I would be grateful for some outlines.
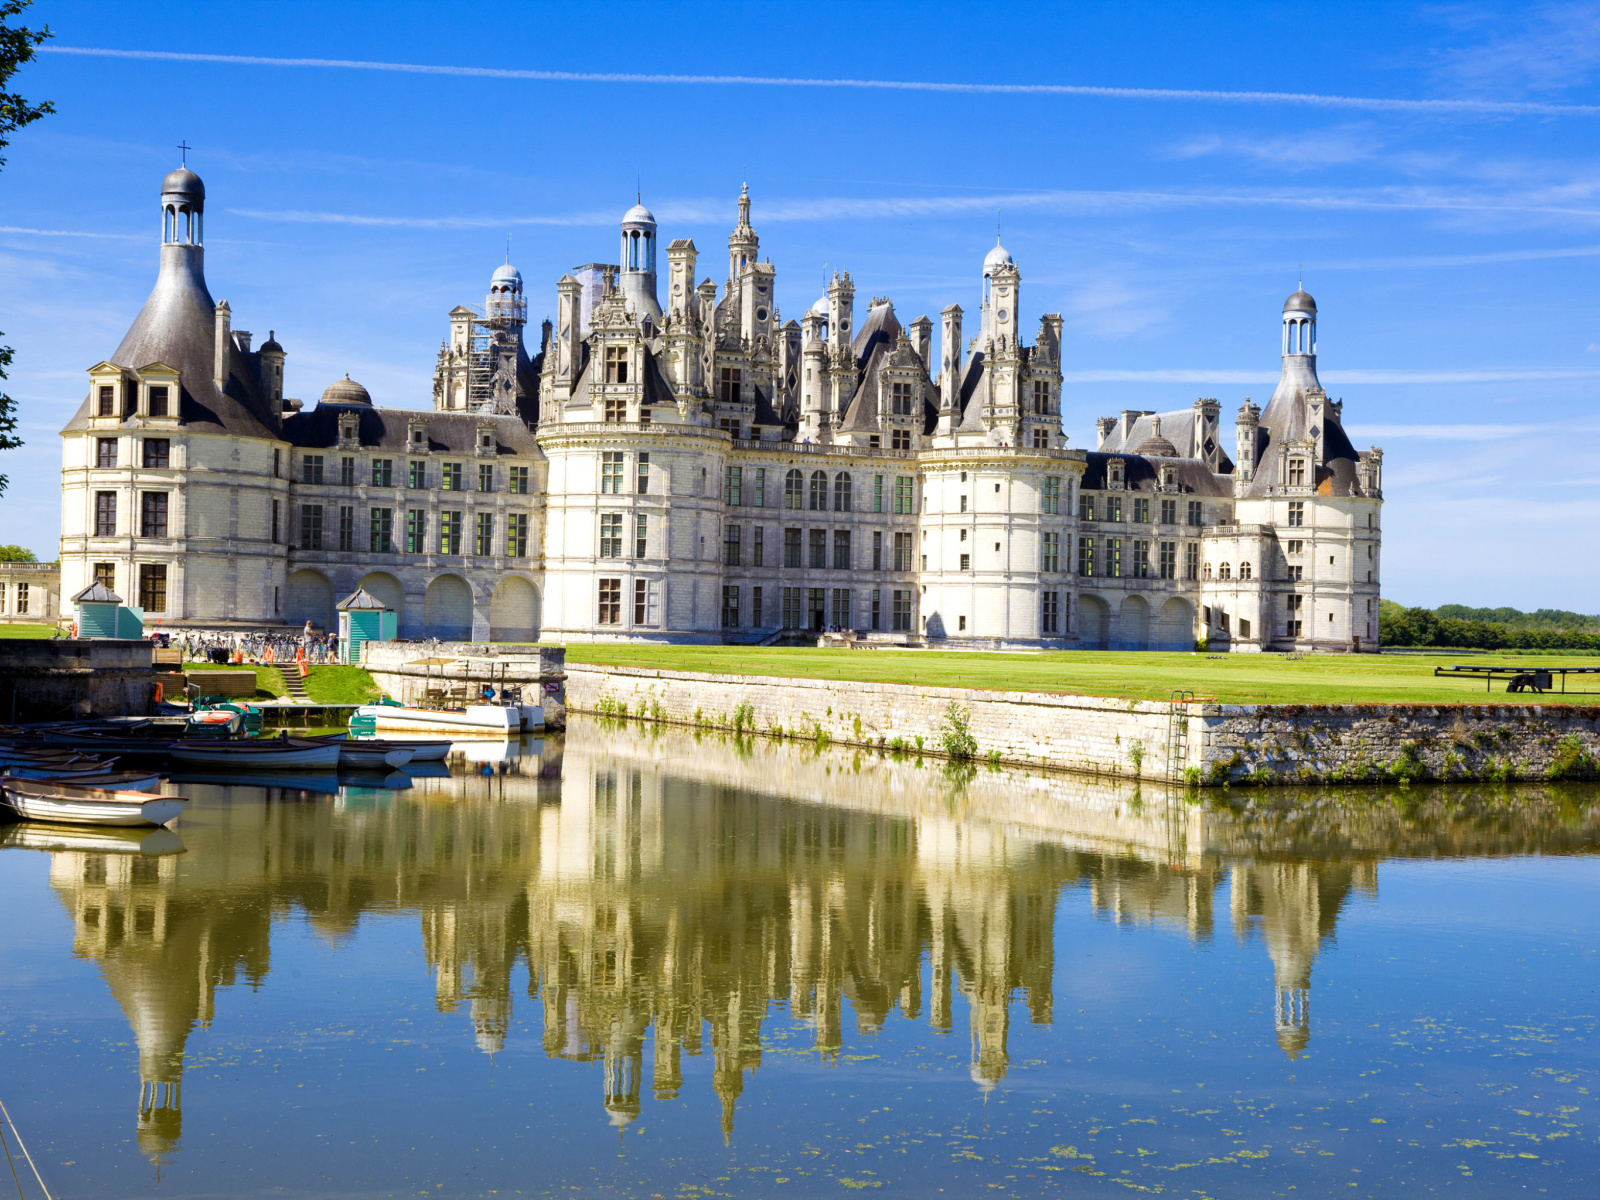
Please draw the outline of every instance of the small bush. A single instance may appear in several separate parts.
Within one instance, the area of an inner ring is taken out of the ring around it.
[[[1593,754],[1589,752],[1578,735],[1572,734],[1565,738],[1559,745],[1556,757],[1546,772],[1549,780],[1591,780],[1600,778],[1600,763]]]
[[[731,724],[736,733],[748,727],[752,732],[755,728],[753,705],[748,701],[743,701],[733,710]]]
[[[1140,770],[1146,753],[1145,746],[1141,740],[1135,739],[1130,742],[1127,754],[1128,759],[1137,774]]]
[[[957,761],[971,760],[976,754],[978,747],[970,729],[970,711],[952,700],[946,707],[940,733],[940,741],[947,755]],[[919,750],[922,745],[919,738]]]

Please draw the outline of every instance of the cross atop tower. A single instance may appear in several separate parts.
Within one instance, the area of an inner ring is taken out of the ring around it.
[[[187,150],[191,148],[187,144],[185,139],[178,144],[182,157],[181,165],[186,168],[186,156]]]

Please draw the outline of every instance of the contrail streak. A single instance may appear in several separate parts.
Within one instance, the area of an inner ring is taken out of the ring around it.
[[[114,58],[236,65],[354,70],[508,80],[708,86],[786,87],[889,90],[984,95],[1030,95],[1166,101],[1193,101],[1228,104],[1286,105],[1441,115],[1506,116],[1600,116],[1600,105],[1569,105],[1529,102],[1461,99],[1405,99],[1282,92],[1113,87],[1058,84],[1010,84],[858,79],[831,79],[773,76],[600,73],[400,63],[359,60],[273,57],[44,45],[36,52]]]

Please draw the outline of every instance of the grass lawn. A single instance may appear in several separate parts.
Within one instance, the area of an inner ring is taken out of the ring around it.
[[[248,664],[218,664],[195,662],[186,662],[181,666],[185,674],[211,670],[220,671],[236,671],[253,670],[256,676],[256,691],[254,699],[265,700],[275,699],[285,694],[281,678],[275,668]]]
[[[1600,695],[1563,697],[1558,693],[1505,693],[1503,681],[1487,694],[1481,681],[1433,678],[1433,668],[1455,664],[1530,666],[1529,659],[1419,655],[1311,655],[1292,661],[1277,655],[1232,654],[1212,659],[1202,654],[1101,652],[981,653],[976,652],[585,644],[568,646],[568,662],[723,673],[1031,691],[1166,700],[1176,688],[1194,691],[1196,698],[1235,703],[1563,703],[1600,705]],[[1594,660],[1553,654],[1537,661],[1554,665],[1591,665]],[[1569,679],[1569,688],[1600,691],[1599,675]]]
[[[313,665],[305,682],[307,694],[314,703],[329,704],[365,704],[376,700],[381,693],[366,668],[350,665]],[[292,665],[285,669],[293,669]]]
[[[8,623],[0,623],[0,638],[33,639],[48,639],[54,634],[56,626],[50,625],[19,623]]]

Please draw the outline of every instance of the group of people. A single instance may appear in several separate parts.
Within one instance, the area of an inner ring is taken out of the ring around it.
[[[338,638],[336,634],[318,632],[309,621],[299,633],[232,632],[185,630],[172,632],[169,642],[181,648],[187,661],[223,661],[233,663],[286,663],[300,661],[313,665],[338,662]]]

